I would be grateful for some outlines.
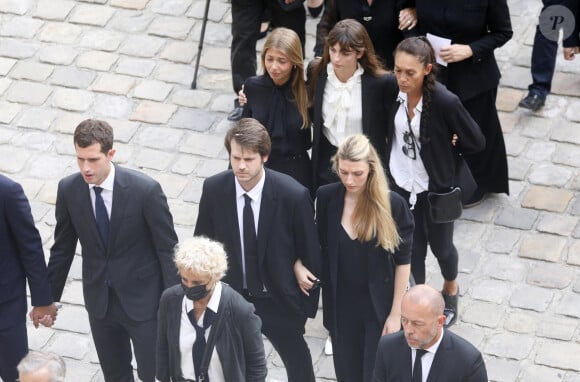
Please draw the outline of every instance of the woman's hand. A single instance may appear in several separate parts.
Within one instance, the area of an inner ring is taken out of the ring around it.
[[[564,59],[570,61],[574,60],[575,59],[575,55],[580,53],[580,47],[566,47],[564,48],[563,49]]]
[[[391,312],[387,318],[387,320],[386,320],[383,328],[382,335],[385,335],[397,332],[401,329],[401,315],[393,312]]]
[[[242,87],[240,91],[238,93],[238,99],[240,106],[244,107],[243,106],[247,103],[247,98],[244,92],[244,85],[242,85]]]
[[[416,12],[415,8],[404,8],[406,9],[402,9],[399,13],[399,27],[398,25],[399,30],[408,30],[412,29],[416,26],[417,22]]]
[[[446,62],[449,63],[459,62],[464,60],[473,56],[473,51],[469,45],[459,44],[453,44],[448,46],[442,47],[439,52],[440,57]]]
[[[452,146],[456,146],[458,140],[458,136],[454,133],[452,136],[452,140],[451,142]]]
[[[300,259],[297,259],[294,265],[294,271],[297,282],[302,292],[308,297],[310,289],[314,286],[314,282],[319,279],[309,271],[302,263]]]

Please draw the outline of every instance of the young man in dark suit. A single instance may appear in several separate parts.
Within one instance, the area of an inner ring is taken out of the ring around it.
[[[162,290],[179,282],[173,260],[173,250],[177,240],[166,198],[159,184],[148,176],[113,164],[113,130],[105,121],[85,120],[78,125],[73,136],[80,171],[61,180],[58,187],[55,215],[56,221],[54,240],[48,267],[54,299],[60,301],[78,241],[82,247],[83,267],[83,292],[93,338],[105,380],[111,382],[133,382],[131,342],[134,348],[140,380],[150,382],[155,380],[156,315]]]
[[[481,353],[469,342],[450,331],[442,329],[447,317],[443,314],[445,304],[441,293],[430,286],[423,284],[412,287],[403,298],[401,310],[402,331],[382,337],[379,343],[373,382],[397,382],[402,381],[423,382],[446,381],[487,382],[487,372]]]
[[[56,318],[57,308],[52,300],[40,234],[34,224],[29,203],[20,184],[0,174],[0,277],[1,282],[0,293],[0,381],[13,382],[18,377],[17,364],[28,353],[28,342],[26,324],[27,301],[26,296],[26,282],[28,281],[33,308],[30,315],[36,327],[40,322],[49,327]]]
[[[307,316],[314,317],[318,303],[318,290],[310,291],[320,271],[321,263],[318,239],[314,223],[313,206],[309,191],[289,176],[264,168],[272,145],[267,131],[256,119],[244,118],[228,131],[225,138],[225,145],[230,156],[231,169],[208,178],[204,183],[194,235],[206,236],[224,244],[228,257],[228,271],[224,280],[256,307],[256,314],[262,319],[262,333],[268,337],[284,362],[289,382],[314,382],[314,376],[310,352],[303,336]],[[298,266],[299,262],[311,271]]]

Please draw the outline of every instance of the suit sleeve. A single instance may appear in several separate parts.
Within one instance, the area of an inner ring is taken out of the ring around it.
[[[298,255],[304,264],[314,275],[319,277],[321,270],[321,264],[320,247],[314,217],[313,203],[308,191],[305,187],[301,193],[295,204],[294,222],[294,226],[296,245],[298,251]]]
[[[169,340],[167,334],[167,318],[168,314],[171,314],[167,296],[168,290],[166,290],[161,297],[158,313],[157,330],[156,353],[156,379],[162,382],[170,382],[169,350]]]
[[[393,191],[390,192],[391,206],[391,210],[400,238],[400,242],[393,256],[396,265],[410,264],[411,260],[411,253],[413,241],[414,223],[413,215],[408,207],[406,202],[400,195]]]
[[[204,236],[215,240],[215,232],[213,228],[212,217],[212,202],[210,198],[211,191],[208,190],[209,187],[207,179],[203,183],[202,193],[198,209],[198,214],[194,232],[194,236]]]
[[[580,46],[580,0],[566,0],[563,5],[567,7],[572,13],[574,17],[574,23],[568,23],[568,25],[574,25],[575,27],[570,36],[563,41],[563,47],[575,47]],[[568,32],[565,29],[564,33]]]
[[[478,39],[469,44],[472,50],[474,60],[478,61],[493,54],[493,50],[504,45],[508,41],[510,40],[513,34],[507,0],[490,0],[487,7],[487,31]]]
[[[66,191],[62,180],[58,187],[55,211],[56,225],[54,233],[54,242],[52,247],[48,266],[49,278],[53,295],[54,301],[60,301],[69,271],[75,254],[78,237],[73,225],[66,203],[65,196]]]
[[[339,20],[338,8],[336,4],[336,0],[325,0],[324,10],[320,20],[317,26],[316,39],[314,50],[314,57],[322,57],[324,52],[324,48],[326,39],[330,31],[335,25]]]
[[[17,183],[12,183],[6,199],[5,207],[7,222],[17,249],[29,285],[31,296],[31,304],[34,306],[44,306],[49,305],[53,302],[51,296],[47,270],[43,252],[41,238],[37,229],[35,226],[29,203],[21,186]]]
[[[467,154],[482,151],[485,147],[485,138],[478,124],[473,119],[469,113],[464,107],[458,97],[453,94],[449,93],[447,94],[451,97],[446,101],[446,110],[443,114],[446,120],[446,125],[450,127],[453,133],[457,134],[458,138],[457,144],[460,151]]]
[[[239,323],[243,326],[242,330],[244,351],[244,356],[246,364],[246,382],[265,382],[267,371],[267,367],[264,347],[261,330],[261,319],[254,313],[254,309],[252,305],[248,304],[244,313],[244,317],[240,317]]]
[[[179,283],[179,279],[176,268],[173,261],[174,253],[174,249],[178,241],[177,236],[174,229],[173,220],[166,198],[159,183],[155,182],[147,194],[144,206],[144,216],[151,235],[162,271],[163,277],[164,289]]]
[[[389,355],[385,353],[385,347],[383,344],[385,341],[385,335],[380,340],[377,349],[377,353],[375,363],[372,382],[387,382],[387,374],[386,367],[384,361]]]
[[[470,368],[470,374],[464,380],[468,382],[487,382],[488,380],[486,368],[484,361],[480,352],[478,352],[478,355],[474,361]]]

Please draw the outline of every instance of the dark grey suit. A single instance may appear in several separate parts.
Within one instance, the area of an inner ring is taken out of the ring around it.
[[[226,381],[264,382],[267,374],[267,369],[261,330],[261,322],[259,317],[254,314],[254,307],[226,284],[222,284],[222,291],[217,315],[224,315],[224,321],[220,331],[209,335],[216,335],[215,348],[219,357],[224,375]],[[181,361],[179,346],[180,327],[184,292],[180,284],[166,290],[162,296],[158,316],[157,369],[157,379],[163,382],[178,381],[183,378],[180,365]]]
[[[469,342],[450,331],[446,330],[435,356],[426,382],[487,382],[487,371],[481,353]],[[379,343],[373,382],[391,382],[410,381],[412,376],[411,349],[408,345],[402,331],[382,337]]]
[[[83,264],[82,268],[84,297],[99,358],[107,381],[132,381],[130,337],[133,342],[140,378],[147,381],[154,380],[155,334],[151,334],[151,327],[156,333],[156,315],[160,296],[164,289],[179,282],[173,260],[173,249],[177,241],[172,218],[165,196],[159,184],[144,174],[115,165],[115,173],[108,245],[104,245],[99,236],[91,203],[89,186],[85,182],[79,172],[60,180],[57,193],[55,238],[48,266],[52,290],[56,301],[60,300],[78,240],[82,247]]]

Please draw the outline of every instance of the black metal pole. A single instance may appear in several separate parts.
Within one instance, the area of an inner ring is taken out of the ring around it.
[[[203,20],[199,44],[198,49],[198,53],[196,59],[196,63],[194,73],[194,77],[191,85],[191,89],[196,89],[197,85],[197,79],[200,61],[202,51],[203,47],[203,43],[205,35],[206,25],[207,25],[209,8],[211,0],[206,0],[206,2]]]

